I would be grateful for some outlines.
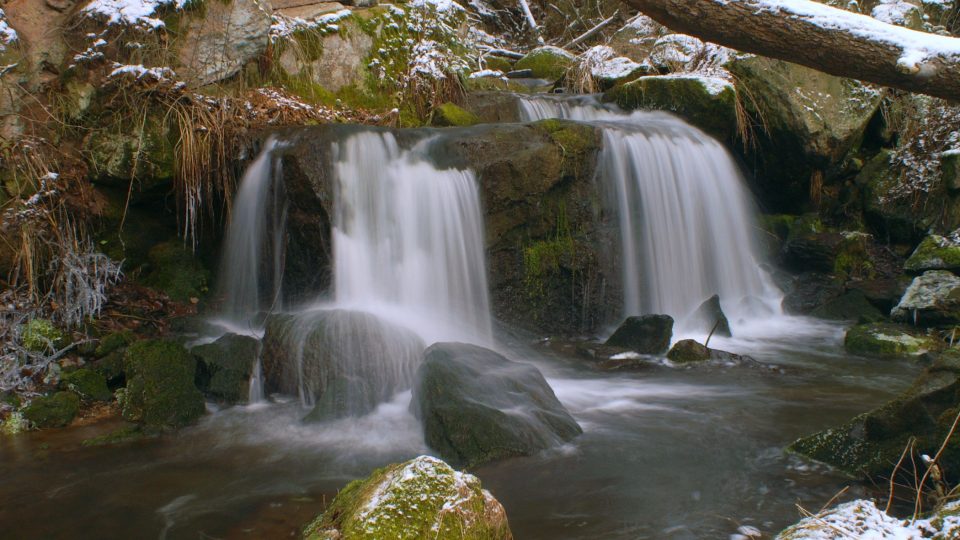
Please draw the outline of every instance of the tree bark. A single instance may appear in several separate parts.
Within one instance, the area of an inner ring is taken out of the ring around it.
[[[791,62],[832,74],[960,102],[960,39],[934,35],[887,24],[872,18],[805,0],[623,0],[672,30],[738,50]]]

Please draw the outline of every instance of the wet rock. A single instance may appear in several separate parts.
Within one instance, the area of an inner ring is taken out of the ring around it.
[[[608,339],[605,344],[610,346],[623,347],[642,354],[662,354],[668,350],[672,336],[674,319],[667,315],[644,315],[628,317]]]
[[[202,16],[188,17],[181,27],[181,37],[178,41],[180,67],[175,71],[192,86],[202,86],[226,79],[238,73],[244,65],[255,59],[265,51],[269,42],[269,34],[272,22],[272,9],[269,3],[256,0],[233,0],[229,2],[205,2]]]
[[[286,314],[268,316],[263,342],[263,374],[267,392],[312,396],[315,404],[306,421],[321,421],[348,416],[361,416],[370,412],[378,405],[411,386],[414,373],[421,359],[425,345],[417,335],[368,313],[344,310],[318,310],[295,315]]]
[[[124,358],[124,369],[127,379],[127,384],[121,401],[123,417],[129,421],[141,423],[153,427],[180,427],[193,422],[204,414],[205,408],[202,393],[195,387],[196,361],[178,342],[160,340],[143,340],[130,345],[126,350]]]
[[[916,358],[926,353],[942,349],[942,345],[935,339],[914,328],[888,323],[873,323],[871,324],[861,324],[850,328],[845,335],[844,346],[848,353],[866,356],[888,358]]]
[[[851,291],[857,291],[863,294],[866,299],[883,313],[889,313],[893,306],[897,304],[909,285],[910,279],[902,276],[887,278],[881,277],[873,279],[859,280],[848,282],[846,286]]]
[[[506,92],[470,92],[466,99],[465,108],[477,116],[485,123],[503,123],[520,122],[519,106],[518,102],[520,98],[514,94]]]
[[[532,365],[511,361],[493,351],[473,345],[458,343],[437,343],[428,348],[416,376],[411,407],[423,423],[426,443],[453,463],[471,466],[506,457],[530,455],[569,440],[583,432],[559,401],[539,371]]]
[[[434,110],[431,118],[431,124],[440,127],[469,126],[480,123],[480,118],[476,115],[455,104],[447,102],[441,105]]]
[[[831,320],[841,320],[856,321],[862,323],[880,322],[886,319],[883,313],[872,304],[860,290],[851,290],[810,311],[810,316]]]
[[[41,428],[64,427],[72,421],[79,411],[80,398],[74,392],[62,391],[51,395],[35,398],[23,411],[23,417],[36,427]]]
[[[852,475],[879,478],[888,476],[910,440],[916,438],[914,450],[917,455],[924,454],[935,455],[950,430],[960,405],[960,358],[957,351],[952,350],[944,353],[932,363],[906,391],[877,409],[858,416],[846,424],[798,440],[790,446],[790,450],[838,468]],[[940,457],[948,482],[957,480],[960,469],[960,446],[950,444]]]
[[[796,315],[805,315],[841,296],[844,290],[842,286],[833,278],[825,274],[813,273],[805,273],[796,277],[783,299],[782,308],[786,313]]]
[[[704,301],[695,311],[688,320],[688,323],[696,323],[705,334],[713,332],[713,335],[728,337],[732,336],[729,322],[721,307],[719,295],[713,295],[712,297]]]
[[[942,236],[930,235],[921,242],[904,264],[904,269],[908,272],[914,274],[920,274],[929,270],[945,270],[953,272],[960,271],[960,247]]]
[[[458,472],[439,459],[427,456],[421,456],[408,462],[391,465],[375,471],[367,478],[353,481],[341,490],[324,513],[304,528],[303,537],[308,540],[340,540],[428,538],[439,540],[482,539],[487,540],[513,540],[503,506],[487,491],[482,489],[480,480],[469,474]]]
[[[250,380],[260,353],[260,342],[256,338],[234,334],[227,334],[210,343],[192,348],[190,352],[199,359],[196,380],[197,387],[206,394],[219,401],[229,404],[245,403],[248,399]]]
[[[692,339],[678,341],[667,354],[667,358],[672,361],[678,363],[685,363],[706,361],[710,359],[710,349]]]
[[[660,110],[674,113],[707,132],[721,139],[729,139],[733,137],[736,124],[736,95],[733,85],[728,81],[722,79],[689,75],[643,76],[631,82],[616,86],[605,94],[604,100],[613,102],[627,110]]]
[[[110,401],[112,398],[112,393],[108,387],[106,379],[101,373],[91,369],[78,369],[64,374],[61,378],[61,385],[62,387],[75,393],[84,400],[105,401]]]
[[[891,312],[891,317],[894,321],[903,322],[920,326],[931,326],[955,324],[960,322],[960,278],[950,272],[939,270],[931,270],[915,278],[907,289],[900,301]]]
[[[574,55],[562,49],[552,46],[543,46],[533,50],[515,63],[515,70],[531,70],[533,77],[538,78],[554,80],[561,78],[572,65],[575,59]]]

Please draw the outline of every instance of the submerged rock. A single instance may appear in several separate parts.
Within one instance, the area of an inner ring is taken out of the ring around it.
[[[877,508],[873,501],[865,500],[854,500],[805,518],[796,524],[786,529],[776,536],[775,540],[845,540],[851,538],[928,538],[940,540],[946,540],[960,537],[960,503],[955,501],[946,504],[927,518],[914,521],[909,519],[900,520]]]
[[[874,478],[889,476],[907,444],[915,438],[915,453],[935,455],[950,430],[960,405],[960,352],[951,350],[943,354],[932,363],[905,392],[875,410],[858,416],[846,424],[803,438],[793,443],[788,449],[810,458],[836,467],[852,475]],[[941,464],[950,482],[960,477],[960,445],[948,445],[941,457]]]
[[[896,321],[922,326],[931,326],[955,324],[960,322],[960,278],[950,272],[939,270],[932,270],[924,273],[913,280],[901,299],[891,312],[891,318]]]
[[[375,471],[367,478],[353,481],[341,491],[322,515],[304,528],[303,537],[307,540],[421,539],[450,540],[513,540],[504,508],[488,491],[482,489],[481,482],[475,476],[456,471],[439,459],[427,456],[421,456],[405,463],[391,465]]]
[[[399,392],[410,388],[415,370],[421,359],[425,345],[417,335],[368,313],[338,309],[334,310],[319,310],[298,314],[273,315],[267,318],[263,346],[263,372],[266,391],[305,396],[315,404],[306,421],[320,421],[349,416],[360,416],[366,414]]]
[[[197,385],[199,389],[216,399],[229,404],[243,403],[247,401],[249,390],[249,382],[259,356],[260,342],[256,338],[234,334],[226,334],[212,343],[198,346],[191,349],[191,353],[198,358]]]
[[[847,331],[844,341],[845,350],[852,354],[885,358],[915,358],[925,353],[941,349],[942,345],[934,338],[925,335],[920,331],[901,325],[886,323],[870,323],[853,326]]]
[[[124,358],[124,370],[128,381],[121,404],[123,417],[128,420],[154,427],[179,427],[193,422],[204,414],[205,408],[202,394],[194,385],[196,361],[180,343],[162,340],[143,340],[128,346]]]
[[[761,365],[750,356],[737,354],[722,350],[709,348],[690,338],[676,343],[666,355],[669,360],[678,364],[690,365],[705,362],[726,366],[744,365],[753,366]]]
[[[662,354],[668,350],[672,336],[672,332],[674,321],[669,315],[645,315],[628,317],[608,339],[605,344],[609,346],[623,347],[642,354]]]
[[[947,270],[953,272],[960,271],[960,246],[953,243],[942,236],[930,235],[921,242],[904,264],[904,268],[908,273],[919,274],[931,270]]]
[[[574,62],[575,56],[569,52],[554,46],[537,47],[515,63],[514,70],[531,70],[533,78],[556,80],[562,77]]]
[[[43,428],[64,427],[72,421],[79,411],[80,399],[76,394],[66,391],[62,391],[51,395],[35,398],[23,411],[23,417],[36,427]]]
[[[411,407],[423,423],[426,443],[453,463],[470,466],[505,457],[529,455],[571,439],[583,431],[559,401],[541,373],[532,365],[513,362],[493,351],[473,345],[458,343],[437,343],[428,348],[416,377]]]

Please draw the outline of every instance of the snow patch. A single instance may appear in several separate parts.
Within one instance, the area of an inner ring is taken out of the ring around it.
[[[86,15],[105,19],[108,24],[120,24],[141,27],[150,30],[154,30],[164,27],[163,21],[153,16],[160,7],[172,5],[178,10],[183,8],[192,0],[93,0],[81,11]]]
[[[7,45],[9,45],[18,39],[18,35],[15,29],[12,28],[8,23],[4,10],[0,8],[0,52],[5,50]]]

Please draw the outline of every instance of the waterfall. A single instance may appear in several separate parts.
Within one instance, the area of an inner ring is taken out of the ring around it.
[[[712,322],[692,320],[691,314],[708,298],[718,293],[725,311],[735,320],[778,314],[781,295],[761,267],[754,231],[755,210],[736,164],[722,145],[699,130],[668,114],[656,112],[626,113],[589,97],[570,99],[543,98],[519,100],[521,115],[528,121],[554,117],[593,123],[603,128],[603,146],[599,159],[599,178],[619,221],[625,315],[664,313],[676,318],[680,330]]]
[[[427,341],[456,340],[485,343],[492,337],[483,236],[483,221],[476,182],[471,170],[439,169],[428,160],[429,138],[408,150],[401,149],[391,133],[369,131],[358,133],[335,145],[334,154],[337,183],[337,203],[334,228],[335,299],[337,305],[380,314],[419,333]]]
[[[245,172],[233,203],[231,219],[226,235],[219,282],[224,300],[222,316],[228,324],[242,328],[251,324],[251,318],[261,312],[279,308],[283,269],[283,240],[287,209],[287,204],[282,184],[272,182],[273,175],[279,175],[278,164],[273,163],[272,154],[277,145],[275,139],[269,138],[258,156]]]

